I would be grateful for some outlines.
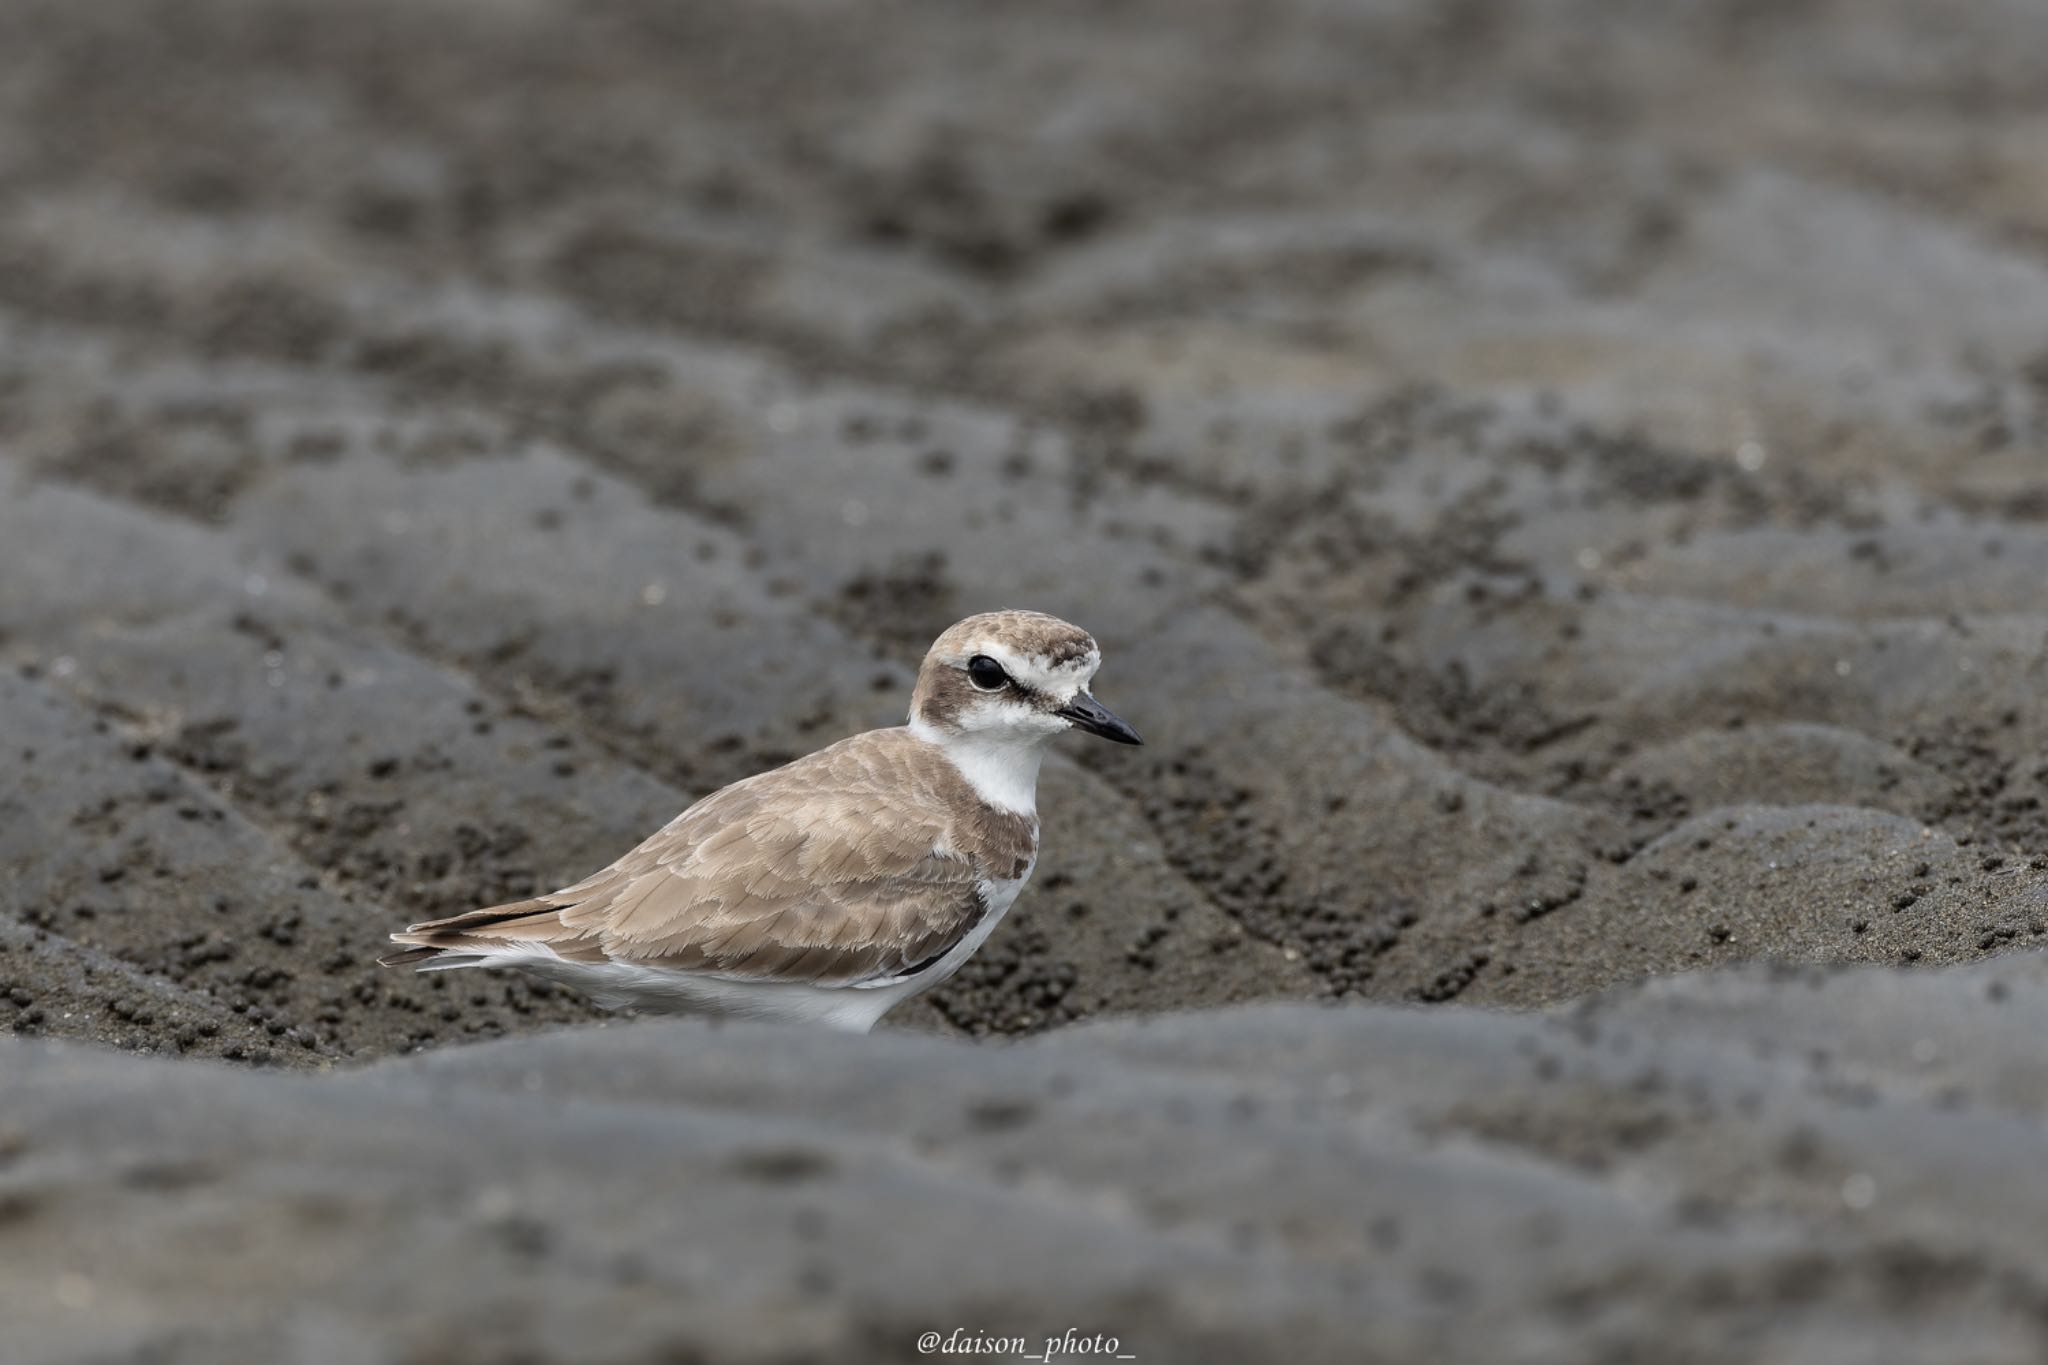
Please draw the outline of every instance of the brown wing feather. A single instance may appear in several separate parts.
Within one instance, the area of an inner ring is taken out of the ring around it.
[[[943,757],[901,729],[869,732],[709,795],[614,864],[575,886],[531,900],[418,925],[392,938],[402,944],[458,950],[519,941],[543,943],[573,960],[627,961],[757,980],[840,985],[885,978],[946,951],[970,930],[984,911],[979,882],[1020,876],[1035,851],[1036,831],[1031,819],[984,807]]]

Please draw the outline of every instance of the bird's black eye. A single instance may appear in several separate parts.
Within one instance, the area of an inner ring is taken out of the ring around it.
[[[976,655],[968,661],[967,670],[972,681],[976,687],[986,691],[999,690],[1011,681],[1002,665],[987,655]]]

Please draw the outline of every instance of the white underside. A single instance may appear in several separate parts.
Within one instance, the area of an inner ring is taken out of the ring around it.
[[[1015,900],[1031,873],[1029,866],[1020,879],[981,883],[988,908],[968,934],[934,965],[915,975],[840,986],[749,980],[733,976],[687,972],[631,962],[582,963],[566,961],[544,945],[524,943],[454,951],[421,964],[422,973],[476,967],[510,967],[581,992],[605,1008],[676,1014],[711,1014],[820,1025],[848,1032],[867,1033],[892,1007],[943,982],[983,945]]]

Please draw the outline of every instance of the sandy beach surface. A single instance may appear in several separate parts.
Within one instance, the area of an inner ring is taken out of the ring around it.
[[[0,1313],[24,1362],[912,1360],[922,1331],[1120,1334],[1142,1359],[2033,1361],[2048,1351],[2040,1001],[2048,973],[2048,324],[2048,8],[2012,0],[988,3],[112,0],[86,5],[0,2]],[[1148,736],[1142,750],[1066,741],[1044,772],[1044,856],[1018,908],[966,970],[867,1040],[610,1018],[569,994],[503,975],[404,976],[373,965],[389,928],[575,881],[716,786],[902,714],[918,655],[957,616],[1012,605],[1067,615],[1103,641],[1100,695]]]

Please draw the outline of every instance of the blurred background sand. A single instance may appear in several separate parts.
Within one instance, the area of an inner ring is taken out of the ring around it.
[[[389,927],[573,881],[715,786],[902,713],[918,656],[961,614],[1004,605],[1053,611],[1104,643],[1099,692],[1148,736],[1133,753],[1065,744],[1044,778],[1045,851],[1033,887],[969,969],[892,1022],[942,1034],[1034,1034],[1099,1015],[1150,1014],[1255,1000],[1554,1006],[1653,977],[1712,968],[1735,975],[1653,989],[1615,1025],[1677,1067],[1661,989],[1788,1004],[1822,979],[1739,964],[1902,970],[1840,979],[1812,1047],[1829,1055],[1896,1006],[1957,1026],[2002,967],[1931,969],[2038,946],[2048,936],[2048,7],[2022,3],[0,4],[0,1029],[277,1068],[368,1061],[600,1017],[579,999],[499,976],[412,978],[375,969]],[[1537,1358],[1714,1358],[1736,1310],[1764,1291],[1727,1267],[1654,1293],[1628,1280],[1644,1231],[1586,1234],[1598,1270],[1529,1288],[1465,1183],[1473,1141],[1581,1183],[1569,1199],[1649,1199],[1737,1266],[1755,1238],[1826,1268],[1791,1278],[1804,1319],[1758,1316],[1780,1357],[1912,1350],[1912,1303],[1984,1326],[1984,1359],[2039,1350],[2048,1270],[1979,1210],[1931,1195],[1930,1211],[1842,1232],[1870,1207],[1808,1117],[1752,1131],[1756,1096],[1814,1081],[1717,1072],[1683,1112],[1619,1072],[1561,1091],[1540,1074],[1500,1113],[1470,1111],[1551,1023],[1451,1012],[1245,1015],[1162,1024],[1184,1061],[1229,1020],[1283,1019],[1284,1052],[1436,1029],[1476,1093],[1418,1117],[1408,1074],[1376,1080],[1423,1165],[1476,1211],[1440,1253],[1308,1228],[1216,1190],[1229,1148],[1156,1149],[1196,1192],[1132,1194],[1135,1167],[1096,1173],[1138,1211],[1129,1292],[1178,1350],[1201,1340],[1180,1284],[1178,1218],[1213,1200],[1224,1279],[1264,1256],[1397,1265],[1386,1301],[1423,1313],[1419,1337],[1298,1265],[1215,1311],[1300,1351],[1523,1344]],[[146,1097],[159,1085],[223,1087],[298,1124],[318,1089],[199,1071],[175,1083],[161,1064],[18,1049],[31,1114],[75,1074]],[[234,1337],[271,1358],[450,1360],[427,1297],[389,1286],[390,1334]],[[904,1358],[907,1320],[675,1339],[707,1349]],[[1784,1157],[1796,1190],[1684,1187],[1671,1155],[1629,1163],[1688,1126],[1761,1164]],[[976,1054],[906,1037],[876,1044],[882,1093],[923,1093],[890,1068],[974,1068]],[[1022,1070],[1122,1066],[1111,1028],[1006,1055]],[[2013,1106],[2027,1143],[2042,1094],[1992,1061],[1942,1085]],[[1939,1084],[1915,1090],[1939,1139],[1896,1137],[1917,1172],[1956,1168]],[[138,1300],[122,1349],[229,1350],[219,1339],[154,1336],[163,1302]],[[10,1237],[70,1237],[59,1199],[10,1232],[0,1125],[0,1266]],[[1338,1173],[1301,1175],[1322,1206],[1375,1226]],[[762,1252],[798,1288],[831,1254]],[[520,1162],[566,1138],[506,1122]],[[1479,1281],[1447,1290],[1438,1260],[1479,1259]],[[1083,1182],[1088,1147],[1033,1148]],[[1918,1033],[1880,1061],[1919,1075]],[[540,1333],[537,1358],[595,1359]]]

